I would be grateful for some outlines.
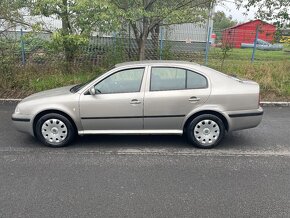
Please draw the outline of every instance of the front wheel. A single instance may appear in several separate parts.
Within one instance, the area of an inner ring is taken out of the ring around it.
[[[209,149],[214,147],[217,146],[220,141],[221,141],[225,134],[225,127],[223,121],[218,117],[214,115],[208,114],[203,114],[193,119],[188,126],[186,130],[187,135],[188,139],[194,146],[205,149]]]
[[[47,146],[54,147],[62,147],[67,145],[72,142],[75,136],[75,130],[72,124],[65,116],[58,114],[54,113],[50,113],[43,116],[37,121],[35,128],[36,137],[44,144]]]

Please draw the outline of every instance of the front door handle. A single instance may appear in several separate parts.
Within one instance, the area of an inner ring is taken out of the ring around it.
[[[200,98],[194,96],[189,98],[189,102],[194,103],[200,101]]]
[[[141,104],[141,103],[142,102],[137,99],[132,99],[130,104],[134,105]]]

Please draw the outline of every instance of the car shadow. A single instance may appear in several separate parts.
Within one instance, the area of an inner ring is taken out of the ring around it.
[[[88,148],[113,149],[119,148],[138,149],[180,149],[178,150],[186,149],[197,149],[192,144],[188,142],[186,136],[166,135],[89,135],[85,136],[78,137],[76,141],[69,147],[73,148],[82,147]],[[226,134],[224,138],[220,143],[215,149],[220,150],[225,150],[231,148],[245,147],[249,146],[249,139],[246,133],[241,133],[234,132]]]
[[[110,149],[111,148],[163,148],[167,147],[168,148],[172,147],[177,148],[188,148],[192,147],[187,141],[185,137],[181,136],[167,135],[89,135],[85,136],[80,136],[72,146],[74,147],[78,146],[106,148]]]
[[[100,149],[103,150],[126,149],[173,149],[177,150],[190,149],[197,149],[191,144],[187,141],[186,136],[168,135],[88,135],[84,136],[78,136],[75,140],[70,146],[59,149],[70,150],[82,149],[89,150],[96,150]],[[236,149],[241,148],[246,149],[254,146],[253,139],[249,138],[247,132],[242,131],[236,132],[228,133],[216,148],[213,149],[218,150]],[[31,136],[22,135],[16,138],[21,138],[21,142],[15,146],[20,147],[32,148],[45,149],[43,148],[52,149],[42,145],[37,139]]]

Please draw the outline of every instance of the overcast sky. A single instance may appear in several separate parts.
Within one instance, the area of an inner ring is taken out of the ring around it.
[[[225,4],[224,2],[224,6],[219,6],[221,5],[216,6],[215,11],[224,11],[227,16],[232,16],[234,20],[236,20],[239,22],[245,22],[251,20],[253,20],[255,17],[255,12],[256,12],[255,8],[253,8],[249,11],[247,16],[246,17],[243,13],[247,12],[245,11],[247,10],[243,8],[237,9],[236,10],[236,6],[234,3],[230,2],[226,2]]]

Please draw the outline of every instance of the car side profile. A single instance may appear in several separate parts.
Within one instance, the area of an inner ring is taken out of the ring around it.
[[[219,143],[227,132],[256,127],[262,121],[263,110],[259,105],[259,85],[255,82],[232,77],[207,67],[189,62],[169,61],[142,61],[138,62],[130,62],[117,65],[111,70],[90,82],[82,85],[63,87],[34,94],[24,99],[18,104],[12,117],[13,122],[18,130],[32,135],[39,139],[45,145],[53,147],[60,147],[70,144],[76,135],[99,134],[169,134],[186,135],[190,143],[199,148],[213,148]]]

